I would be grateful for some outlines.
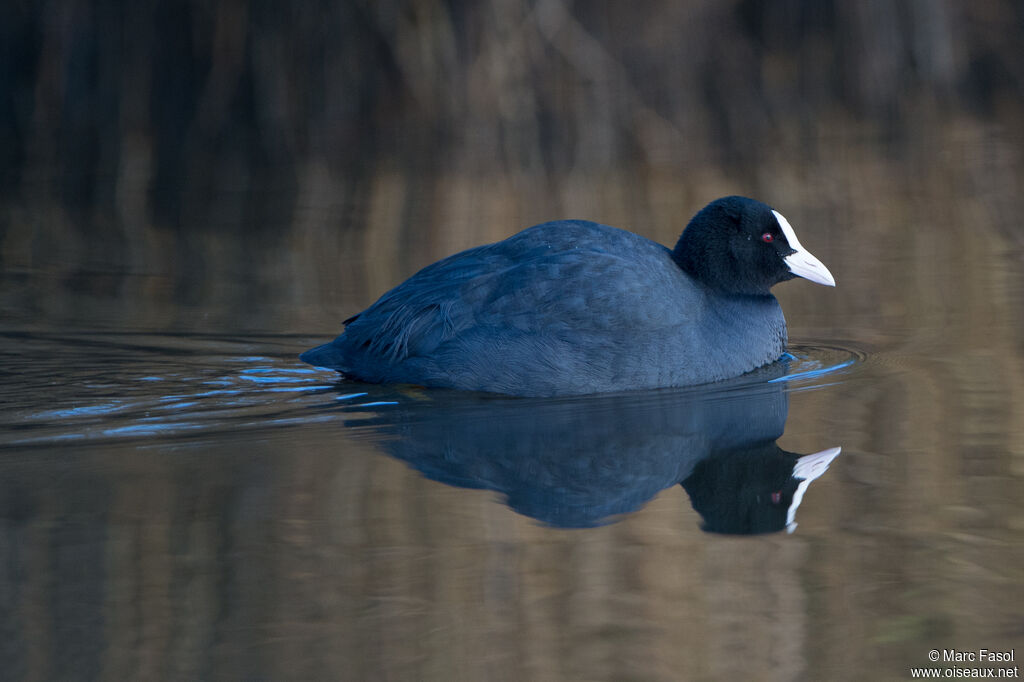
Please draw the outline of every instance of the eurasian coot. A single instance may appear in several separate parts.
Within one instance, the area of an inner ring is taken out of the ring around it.
[[[801,246],[792,227],[780,213],[754,199],[732,196],[715,200],[694,216],[672,250],[636,234],[589,221],[563,220],[536,225],[500,242],[470,249],[431,264],[388,292],[366,310],[346,320],[344,332],[331,342],[306,351],[299,358],[313,365],[337,370],[349,378],[376,383],[403,383],[527,396],[555,396],[702,384],[737,376],[781,358],[787,338],[785,318],[770,287],[797,276],[828,286],[836,284],[827,267]]]

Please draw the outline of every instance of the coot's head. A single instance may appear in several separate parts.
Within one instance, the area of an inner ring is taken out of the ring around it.
[[[782,215],[764,203],[744,197],[730,196],[713,201],[695,215],[682,234],[672,254],[682,269],[697,280],[716,290],[736,294],[766,295],[774,284],[796,277],[801,277],[823,285],[834,286],[835,280],[825,265],[801,246],[792,227]]]

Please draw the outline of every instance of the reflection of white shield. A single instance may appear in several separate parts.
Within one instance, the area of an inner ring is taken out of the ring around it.
[[[798,525],[794,520],[796,511],[800,504],[804,494],[811,482],[821,476],[828,468],[830,464],[841,452],[841,447],[835,447],[816,453],[800,457],[795,464],[792,477],[800,480],[787,512],[786,529],[788,533],[792,533]]]

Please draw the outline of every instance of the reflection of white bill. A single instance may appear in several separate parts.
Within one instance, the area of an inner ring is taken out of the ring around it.
[[[841,447],[835,447],[816,453],[800,457],[795,464],[792,477],[800,480],[787,512],[786,529],[788,533],[792,533],[798,525],[794,520],[796,511],[800,504],[804,494],[811,482],[821,476],[828,468],[830,464],[841,451]]]

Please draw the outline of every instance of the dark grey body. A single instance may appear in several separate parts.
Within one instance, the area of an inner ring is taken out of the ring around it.
[[[405,383],[529,396],[567,395],[702,384],[739,375],[778,359],[784,351],[787,325],[775,296],[731,294],[711,289],[682,271],[666,247],[627,231],[587,221],[557,221],[534,226],[500,242],[461,252],[427,267],[387,293],[366,310],[347,321],[345,331],[333,341],[305,352],[300,359],[315,365],[335,369],[354,379],[380,383]]]

